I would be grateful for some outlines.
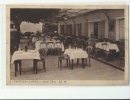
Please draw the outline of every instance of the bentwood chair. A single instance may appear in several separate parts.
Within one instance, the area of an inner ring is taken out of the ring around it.
[[[108,57],[111,55],[112,56],[112,52],[109,50],[108,52],[106,49],[108,45],[107,43],[104,43],[102,44],[103,48],[103,54],[105,54],[106,58],[105,56],[106,63],[108,61]],[[110,58],[114,59],[112,57]]]
[[[99,45],[97,48],[95,45],[97,44],[93,45],[96,47],[94,49],[96,58],[97,56],[98,58],[98,54],[101,53],[102,49],[100,47],[99,49]]]
[[[54,49],[54,42],[48,42],[47,44],[48,52],[49,54],[54,55],[54,51],[53,53]]]
[[[58,52],[62,51],[62,42],[55,42],[55,47],[54,45],[55,49],[54,47],[55,51],[55,55],[58,55]]]
[[[65,52],[62,52],[61,48],[58,52],[58,69],[60,66],[60,71],[62,68],[62,60],[66,60],[67,66],[67,68],[69,64],[70,66],[70,60],[68,55],[66,54],[63,53]]]
[[[49,48],[41,48],[43,49],[39,49],[39,52],[41,60],[39,60],[43,62],[43,68],[44,72],[46,72],[45,63],[46,56],[48,49]]]
[[[89,66],[91,66],[90,63],[90,55],[92,51],[93,47],[91,46],[87,46],[86,49],[85,49],[88,55],[89,62]],[[86,62],[87,64],[87,60],[86,58]]]
[[[123,45],[121,48],[120,46],[120,51],[119,52],[120,56],[119,61],[120,59],[119,66],[120,68],[123,63],[125,59],[125,49]]]
[[[98,58],[98,55],[102,50],[99,48],[94,48],[96,58],[97,56]]]
[[[47,43],[45,42],[41,42],[40,45],[40,49],[43,49],[47,47]]]

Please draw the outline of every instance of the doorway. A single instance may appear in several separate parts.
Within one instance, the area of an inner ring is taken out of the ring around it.
[[[98,39],[98,22],[94,22],[94,38]]]

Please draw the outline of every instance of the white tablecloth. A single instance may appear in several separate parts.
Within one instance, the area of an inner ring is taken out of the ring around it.
[[[40,59],[40,55],[38,51],[34,50],[28,50],[27,52],[23,51],[15,51],[12,57],[11,62],[13,64],[15,60],[29,59]]]
[[[66,54],[71,58],[69,59],[82,58],[88,58],[88,56],[87,52],[81,49],[66,49],[64,53],[65,54]]]
[[[108,51],[112,50],[116,50],[117,53],[119,50],[118,46],[116,45],[118,44],[108,44],[108,45],[103,47],[104,49],[104,50]]]
[[[95,47],[98,48],[103,49],[103,48],[102,44],[105,43],[105,42],[104,42],[99,42],[95,44]],[[107,43],[108,44],[112,44],[110,42],[106,42]]]
[[[99,42],[95,44],[95,47],[98,48],[108,51],[112,50],[116,50],[117,53],[119,50],[118,46],[116,45],[118,44],[113,44],[109,42],[107,42],[107,45],[101,45],[106,42]]]
[[[34,43],[39,39],[37,37],[33,37],[32,40],[33,44]]]
[[[37,41],[35,44],[35,50],[39,50],[41,47],[40,48],[40,43],[44,41]],[[58,45],[55,45],[56,42],[61,42],[59,41],[45,41],[46,43],[51,42],[55,43],[54,44],[53,49],[54,48],[58,47],[57,46]],[[59,45],[60,48],[61,46],[62,50],[63,52],[64,50],[64,46],[62,42],[60,47]]]

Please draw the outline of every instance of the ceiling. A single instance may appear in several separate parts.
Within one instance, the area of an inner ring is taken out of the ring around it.
[[[58,14],[57,14],[53,17],[53,21],[57,22],[65,19],[71,18],[75,18],[77,16],[83,15],[87,15],[88,13],[98,10],[96,9],[61,9]]]

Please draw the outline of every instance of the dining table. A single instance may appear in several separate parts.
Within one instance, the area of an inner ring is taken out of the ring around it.
[[[20,51],[15,51],[13,55],[12,54],[11,64],[15,64],[15,75],[16,77],[17,67],[18,69],[18,65],[19,63],[20,71],[20,76],[21,74],[21,60],[28,60],[32,59],[33,61],[33,72],[37,74],[37,60],[40,60],[41,59],[40,56],[39,52],[36,50],[30,50],[24,51],[18,50]]]
[[[114,50],[117,52],[119,52],[119,48],[118,45],[110,42],[99,42],[95,44],[95,47],[98,48],[102,49],[107,51]],[[107,45],[102,45],[105,44]]]
[[[87,52],[80,48],[72,49],[73,48],[68,48],[67,50],[66,48],[64,54],[67,54],[68,55],[70,60],[71,60],[71,64],[72,64],[71,68],[73,71],[73,63],[74,59],[82,59],[82,64],[84,69],[85,67],[85,59],[89,58],[88,57],[88,56]]]
[[[54,43],[54,44],[53,48],[57,48],[57,45],[54,45],[58,43],[58,46],[60,41],[58,40],[53,40],[55,39],[52,40],[46,40],[45,43],[51,43],[49,42],[53,43]],[[39,50],[41,47],[42,46],[40,44],[45,41],[40,41],[42,40],[38,41],[35,43],[35,50]],[[61,46],[58,47],[61,47],[62,51],[64,51],[64,47],[63,42],[61,42]]]

